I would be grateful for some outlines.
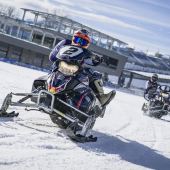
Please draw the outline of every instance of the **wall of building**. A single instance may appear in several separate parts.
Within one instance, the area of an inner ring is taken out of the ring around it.
[[[66,38],[71,40],[71,35],[60,32],[56,32],[56,30],[51,30],[47,28],[43,27],[43,28],[36,25],[28,25],[27,23],[17,20],[8,17],[0,16],[1,19],[0,24],[0,56],[5,57],[21,62],[34,65],[40,67],[44,68],[48,68],[52,64],[48,61],[48,57],[50,53],[52,48],[61,40]],[[89,49],[95,53],[103,56],[104,60],[103,64],[94,69],[102,72],[106,72],[111,75],[119,76],[123,69],[126,62],[126,57],[113,51],[101,47],[91,43]],[[7,48],[2,48],[5,46]]]
[[[6,37],[6,39],[5,40],[3,35],[2,37],[0,33],[0,57],[2,58],[6,58],[14,61],[33,65],[42,68],[50,68],[51,64],[51,63],[48,58],[50,51],[49,49],[44,50],[40,48],[39,49],[37,45],[33,44],[29,44],[29,46],[26,41],[27,47],[24,45],[24,41],[23,43],[19,43],[17,42],[22,40],[14,40],[13,37]],[[3,40],[2,38],[3,36]],[[37,46],[37,48],[35,47]]]
[[[51,51],[51,49],[44,47],[33,42],[30,42],[20,39],[1,33],[0,34],[0,56],[2,57],[6,57],[14,60],[28,64],[32,64],[39,67],[47,68],[49,67],[51,63],[49,62],[48,57]],[[123,58],[119,58],[119,56],[115,54],[115,56],[113,64],[111,62],[107,63],[105,62],[99,66],[94,69],[98,69],[96,70],[103,72],[106,72],[111,75],[115,75],[119,76],[124,66],[124,63],[127,61]],[[98,53],[105,56],[107,55],[109,56],[108,52],[96,50],[92,45],[91,49],[93,52]]]

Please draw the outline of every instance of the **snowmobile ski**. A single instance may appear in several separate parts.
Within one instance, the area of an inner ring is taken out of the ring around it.
[[[87,136],[83,136],[79,134],[77,135],[71,136],[67,136],[70,137],[71,140],[82,143],[89,142],[96,142],[97,141],[97,137],[93,137],[93,135]]]
[[[69,138],[74,141],[77,142],[83,143],[88,142],[95,142],[97,141],[97,137],[93,137],[93,135],[87,136],[82,135],[80,134],[76,134],[77,130],[78,131],[77,127],[78,129],[77,122],[75,122],[73,123],[69,126],[66,128],[66,133]]]
[[[16,117],[20,114],[18,113],[17,113],[14,111],[7,113],[9,112],[2,112],[2,110],[0,110],[0,117]]]

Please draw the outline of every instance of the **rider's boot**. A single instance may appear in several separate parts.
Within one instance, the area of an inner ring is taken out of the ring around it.
[[[114,97],[116,93],[115,91],[112,91],[106,94],[102,94],[98,95],[98,98],[102,106],[105,106],[109,104],[110,102]]]
[[[94,83],[96,95],[100,102],[102,106],[103,107],[109,104],[110,102],[114,97],[116,93],[116,91],[114,91],[114,90],[106,94],[104,94],[103,86],[102,85],[102,81],[98,79],[99,80],[95,80]]]

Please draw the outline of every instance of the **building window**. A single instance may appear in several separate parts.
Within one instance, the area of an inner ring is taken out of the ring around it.
[[[18,37],[22,39],[29,40],[31,32],[27,30],[21,28],[19,32],[19,33]]]
[[[54,38],[49,37],[45,37],[44,40],[43,45],[47,47],[52,48],[53,46]]]
[[[60,28],[60,32],[65,34],[69,34],[71,30],[70,26],[63,24],[62,24]]]
[[[10,52],[11,52],[9,56],[9,58],[14,60],[18,61],[21,55],[22,51],[22,49],[18,47],[11,46],[10,48]]]
[[[107,43],[107,39],[105,38],[101,38],[100,41],[99,46],[103,48],[106,48]]]
[[[55,41],[55,45],[57,45],[61,40],[60,39],[56,39]]]
[[[93,44],[97,45],[97,44],[99,40],[99,35],[94,33],[93,32],[92,37],[91,39]]]
[[[0,50],[0,58],[5,58],[7,54],[7,52],[3,51]]]
[[[7,56],[8,46],[8,45],[2,42],[0,42],[0,58],[5,58]]]
[[[5,29],[4,28],[4,24],[2,23],[0,27],[1,30]]]
[[[43,35],[36,33],[34,33],[33,36],[32,42],[34,42],[38,44],[41,44],[42,39]]]
[[[6,25],[5,29],[5,33],[8,34],[10,34],[11,27],[7,25]]]
[[[18,27],[17,26],[13,26],[12,29],[11,35],[13,36],[17,36]]]
[[[0,28],[3,29],[4,27],[4,23],[3,25],[2,23]]]
[[[8,49],[8,45],[6,43],[2,42],[0,42],[0,51],[6,51],[7,53]]]

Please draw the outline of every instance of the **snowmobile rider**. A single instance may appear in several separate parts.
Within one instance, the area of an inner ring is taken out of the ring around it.
[[[144,96],[147,97],[148,101],[149,100],[155,97],[156,92],[159,85],[158,82],[158,75],[157,74],[153,74],[150,79],[146,82],[146,88],[144,92]]]
[[[50,61],[54,62],[54,66],[58,59],[57,59],[56,55],[62,51],[62,48],[68,45],[79,47],[81,49],[77,52],[76,52],[73,50],[68,50],[63,53],[70,55],[71,55],[78,58],[80,56],[78,55],[83,55],[84,61],[81,61],[81,65],[85,64],[84,63],[88,64],[90,61],[90,64],[88,65],[96,66],[100,64],[103,60],[102,58],[94,54],[86,48],[88,48],[90,44],[90,39],[88,31],[84,29],[80,29],[73,34],[72,41],[67,39],[63,40],[60,41],[54,48],[50,54],[49,59]],[[114,97],[116,93],[115,91],[111,91],[110,93],[104,94],[103,85],[101,78],[96,78],[96,72],[91,69],[87,67],[83,67],[86,72],[89,78],[89,85],[92,89],[96,95],[100,102],[103,107],[110,103],[110,102]]]

